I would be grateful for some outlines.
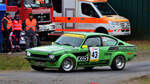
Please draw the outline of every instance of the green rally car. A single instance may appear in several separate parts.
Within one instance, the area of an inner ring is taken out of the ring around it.
[[[79,67],[82,67],[86,69],[92,69],[93,67],[100,66],[110,66],[112,70],[123,70],[126,64],[126,62],[132,60],[136,55],[136,46],[129,44],[118,39],[112,36],[104,34],[98,33],[91,33],[79,32],[76,32],[72,33],[68,33],[63,35],[57,39],[54,43],[54,44],[46,46],[37,47],[29,49],[26,50],[26,55],[25,59],[27,59],[34,70],[41,71],[45,69],[46,68],[53,68],[58,69],[61,71],[70,71]]]

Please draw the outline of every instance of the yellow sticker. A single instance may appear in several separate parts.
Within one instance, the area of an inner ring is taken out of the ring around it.
[[[74,34],[64,34],[64,36],[73,37],[84,39],[85,36],[84,35]]]
[[[98,62],[99,60],[99,47],[91,47],[89,48],[90,52],[90,62]]]

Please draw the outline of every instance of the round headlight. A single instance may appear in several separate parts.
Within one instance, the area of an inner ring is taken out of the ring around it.
[[[54,59],[55,56],[53,55],[49,55],[50,60],[51,59]]]
[[[29,52],[25,53],[28,55],[26,56],[31,56],[31,53]]]

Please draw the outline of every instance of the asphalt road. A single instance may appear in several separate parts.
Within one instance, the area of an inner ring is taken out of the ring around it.
[[[150,74],[150,61],[143,61],[141,62],[136,62],[128,63],[123,71],[113,71],[108,67],[96,67],[94,70],[90,71],[86,71],[82,69],[79,69],[75,71],[67,73],[58,72],[57,70],[50,70],[42,72],[34,71],[26,71],[28,72],[20,71],[0,72],[0,84],[118,84],[122,81],[124,80],[128,80],[130,78],[144,75],[149,74]]]

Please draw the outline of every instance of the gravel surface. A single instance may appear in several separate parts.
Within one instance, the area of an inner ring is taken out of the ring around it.
[[[150,61],[148,60],[149,61],[132,62],[128,63],[123,71],[113,71],[108,67],[97,67],[93,69],[95,70],[90,71],[86,71],[82,69],[79,69],[72,72],[66,73],[59,72],[56,70],[48,70],[43,72],[33,71],[35,70],[27,71],[8,71],[0,72],[0,84],[118,84],[123,80],[127,80],[134,77],[138,76],[147,75],[145,74],[150,74]]]

